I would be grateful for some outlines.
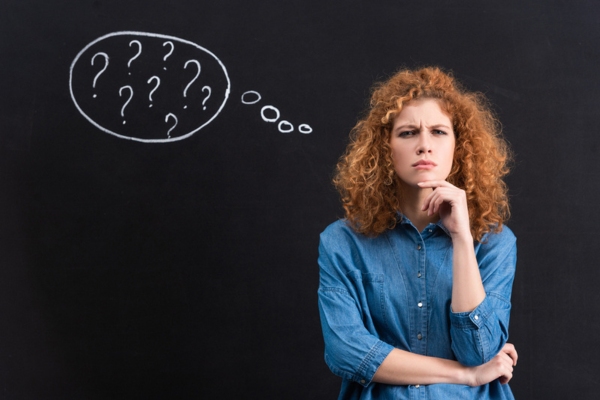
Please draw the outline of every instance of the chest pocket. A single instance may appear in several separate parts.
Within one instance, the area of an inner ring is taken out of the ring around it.
[[[361,312],[363,321],[366,327],[371,333],[384,332],[388,327],[388,322],[386,302],[384,291],[384,274],[380,273],[363,273],[360,271],[352,271],[347,275],[353,287],[353,295]]]

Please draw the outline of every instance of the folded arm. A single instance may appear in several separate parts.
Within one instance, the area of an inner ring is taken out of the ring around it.
[[[466,367],[455,361],[439,358],[420,355],[397,349],[392,350],[380,366],[373,378],[374,382],[397,385],[406,385],[448,383],[475,386],[486,384],[496,379],[500,379],[501,383],[507,383],[512,377],[513,368],[517,361],[517,352],[512,344],[506,344],[500,353],[483,365],[472,367]]]

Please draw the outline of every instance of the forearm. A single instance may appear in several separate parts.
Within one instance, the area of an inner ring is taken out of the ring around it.
[[[474,250],[473,244],[473,240],[470,234],[452,236],[453,246],[453,274],[452,297],[452,311],[456,313],[472,311],[483,301],[486,295]]]
[[[444,383],[465,384],[470,384],[469,379],[469,368],[463,366],[456,361],[421,355],[398,349],[394,349],[384,360],[381,364],[373,377],[374,382],[396,385],[407,385]]]
[[[508,337],[507,325],[510,303],[506,301],[496,293],[486,294],[482,281],[482,275],[475,253],[472,237],[468,234],[463,236],[452,236],[454,253],[453,264],[452,309],[450,316],[452,325],[451,330],[451,344],[453,352],[457,360],[464,365],[469,366],[481,365],[492,359],[504,345]]]

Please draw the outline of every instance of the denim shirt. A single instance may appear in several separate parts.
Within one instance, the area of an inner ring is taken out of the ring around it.
[[[480,242],[475,242],[475,252],[486,294],[485,299],[471,312],[453,313],[451,307],[453,246],[449,233],[441,223],[430,224],[420,233],[406,217],[401,217],[396,227],[373,238],[357,233],[343,220],[333,223],[321,234],[319,252],[320,280],[318,293],[320,315],[325,344],[325,361],[333,373],[343,378],[339,399],[514,399],[509,386],[496,380],[478,387],[454,384],[412,385],[387,385],[371,381],[379,366],[394,347],[417,354],[455,360],[466,366],[475,366],[485,363],[497,355],[508,339],[510,299],[516,264],[516,238],[508,227],[504,226],[500,233],[487,233]]]

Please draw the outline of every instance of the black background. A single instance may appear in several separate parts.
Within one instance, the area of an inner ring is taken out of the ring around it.
[[[348,132],[366,105],[371,85],[404,66],[439,65],[450,70],[471,90],[483,91],[489,97],[517,156],[509,181],[513,215],[509,225],[518,236],[519,260],[514,290],[510,340],[519,349],[519,363],[511,386],[518,399],[596,399],[600,368],[600,297],[597,259],[598,136],[600,49],[600,5],[587,1],[450,1],[274,1],[145,1],[3,0],[0,8],[0,395],[7,399],[259,398],[286,399],[335,399],[340,381],[326,369],[316,301],[318,233],[342,214],[338,198],[330,183],[333,167],[345,147]],[[125,30],[167,34],[191,41],[215,53],[228,69],[232,92],[220,116],[193,136],[175,143],[139,143],[110,136],[90,124],[75,108],[68,90],[69,66],[79,51],[99,36]],[[276,125],[262,120],[259,109],[266,104],[279,108],[283,120],[312,126],[312,134],[280,133]],[[259,92],[263,99],[255,105],[242,104],[241,95],[250,89]]]

